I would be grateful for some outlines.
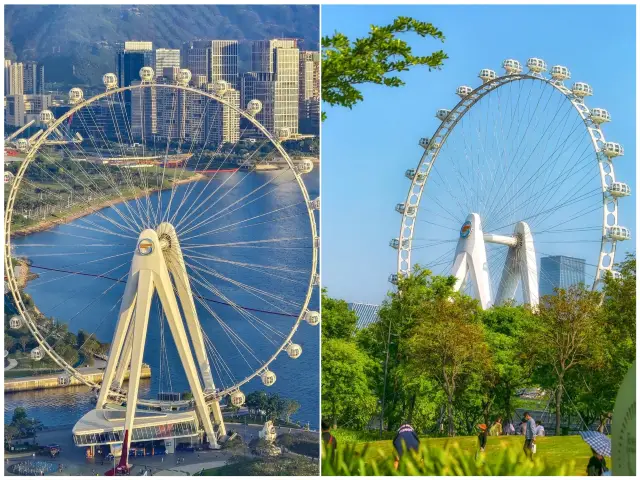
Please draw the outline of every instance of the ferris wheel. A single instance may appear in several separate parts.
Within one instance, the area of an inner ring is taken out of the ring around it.
[[[136,407],[156,410],[195,409],[211,446],[226,433],[220,409],[221,399],[237,407],[246,401],[242,388],[256,378],[268,387],[277,382],[273,364],[283,354],[294,360],[300,357],[304,346],[293,341],[301,323],[317,326],[321,316],[309,306],[317,300],[319,239],[316,226],[319,197],[311,200],[301,174],[309,173],[314,165],[291,158],[284,146],[294,136],[290,128],[262,124],[262,102],[252,99],[241,109],[238,91],[223,79],[199,89],[190,86],[191,73],[183,68],[170,77],[157,77],[150,67],[140,69],[140,81],[119,88],[116,74],[104,74],[105,91],[87,99],[79,87],[69,91],[69,109],[57,118],[49,109],[39,113],[43,132],[15,143],[24,155],[8,188],[5,215],[5,283],[19,313],[9,321],[12,329],[27,329],[38,342],[30,357],[39,362],[47,357],[65,371],[59,382],[66,386],[72,377],[97,390],[97,408],[127,406],[125,431],[132,428]],[[66,328],[85,331],[85,342],[77,348],[84,356],[83,346],[93,340],[111,343],[101,385],[68,361],[64,348]],[[140,385],[143,360],[152,365],[151,386]],[[14,262],[39,275],[26,284]],[[190,389],[194,400],[182,400],[166,393],[177,392]]]
[[[390,246],[397,250],[397,272],[389,277],[392,284],[410,273],[412,265],[419,264],[437,273],[456,276],[456,288],[477,298],[483,308],[511,301],[537,306],[541,295],[552,293],[554,285],[582,283],[597,290],[607,272],[618,275],[613,269],[617,242],[630,239],[630,230],[619,224],[619,199],[631,194],[630,186],[616,179],[614,165],[625,152],[619,143],[606,140],[601,126],[612,118],[605,108],[588,107],[586,101],[594,92],[589,84],[579,81],[567,86],[572,74],[566,66],[557,65],[548,70],[545,60],[529,58],[526,73],[518,60],[508,59],[503,62],[504,74],[500,76],[492,69],[482,69],[478,76],[483,83],[477,87],[462,85],[455,90],[461,100],[451,109],[439,108],[435,116],[441,122],[431,137],[419,139],[423,152],[416,168],[407,170],[405,174],[411,183],[405,202],[395,206],[402,217],[399,237],[391,240]]]

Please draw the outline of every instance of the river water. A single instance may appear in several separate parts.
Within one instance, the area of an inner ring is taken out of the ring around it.
[[[202,328],[217,353],[210,355],[216,387],[227,387],[245,378],[271,356],[294,325],[309,282],[312,250],[309,221],[297,184],[281,172],[239,173],[218,174],[213,180],[179,186],[172,200],[170,191],[152,195],[149,200],[150,212],[160,203],[172,213],[178,212],[173,224],[184,223],[177,227],[195,295],[199,296],[196,307]],[[104,342],[110,342],[115,329],[120,302],[137,236],[114,227],[122,218],[111,206],[102,212],[112,223],[94,214],[61,226],[14,240],[14,254],[29,257],[33,263],[32,271],[40,276],[25,288],[42,312],[69,326],[69,331],[85,330]],[[245,395],[256,390],[266,390],[297,401],[301,407],[292,419],[317,429],[319,422],[319,329],[302,321],[292,340],[304,349],[300,358],[291,360],[283,351],[269,367],[278,376],[274,386],[265,387],[257,377],[241,388]],[[152,379],[141,382],[140,397],[155,398],[159,392],[184,392],[189,387],[168,327],[154,298],[150,316],[144,359],[152,368]],[[17,406],[26,407],[29,416],[39,419],[47,426],[71,425],[93,407],[88,387],[75,387],[18,393],[5,395],[5,423]],[[319,175],[316,170],[303,177],[311,199],[319,196]],[[122,214],[139,211],[146,216],[145,199],[116,206]],[[319,296],[316,287],[309,306],[313,310],[319,310]],[[235,303],[250,315],[240,315],[229,303]]]

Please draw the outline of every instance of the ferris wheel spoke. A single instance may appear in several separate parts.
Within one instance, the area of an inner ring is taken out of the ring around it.
[[[255,216],[214,229],[206,232],[199,233],[185,238],[181,241],[188,241],[197,238],[215,233],[222,230],[226,230],[229,226],[230,227],[246,223],[246,222],[269,215],[271,215],[277,212],[281,211],[298,206],[302,204],[307,204],[304,201],[293,204],[284,206]]]
[[[198,275],[206,285],[204,288],[208,288],[212,293],[220,298],[233,308],[236,312],[246,319],[250,326],[260,333],[263,337],[273,345],[276,346],[278,345],[277,341],[270,337],[266,332],[267,330],[279,337],[280,340],[284,339],[286,336],[281,332],[271,326],[266,322],[263,321],[253,314],[240,307],[216,287],[212,284],[204,279],[199,273]],[[278,307],[262,299],[266,303],[275,308],[282,310]],[[261,330],[259,326],[263,326],[264,330]]]
[[[233,178],[239,169],[237,169],[226,179],[222,182],[220,186],[213,191],[207,198],[198,205],[176,225],[176,229],[181,229],[178,231],[184,231],[189,229],[191,225],[204,215],[208,211],[216,205],[248,177],[252,173],[255,171],[259,163],[263,162],[267,157],[265,156],[257,162],[255,166],[243,177],[211,204],[207,208],[207,209],[201,212],[194,217],[189,219],[198,209],[212,197],[232,178]],[[262,146],[261,146],[249,157],[249,161],[259,152]],[[236,146],[238,142],[235,142],[230,154]],[[268,140],[267,138],[263,143],[263,146]]]
[[[199,223],[190,227],[185,226],[185,229],[180,232],[183,236],[195,230],[211,223],[221,218],[231,214],[248,206],[272,193],[279,193],[281,186],[295,179],[295,178],[289,180],[278,184],[272,189],[232,210],[229,209],[249,197],[253,195],[265,187],[269,185],[275,180],[279,178],[282,174],[290,170],[284,169],[279,174],[273,177],[268,181],[257,187],[250,192],[239,199],[220,210],[210,217],[205,219]]]

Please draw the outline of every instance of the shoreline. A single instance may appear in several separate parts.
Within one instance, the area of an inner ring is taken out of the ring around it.
[[[22,237],[48,230],[56,226],[65,224],[78,219],[98,212],[104,209],[117,204],[140,198],[146,195],[146,191],[141,191],[137,194],[128,196],[124,198],[113,198],[102,202],[94,207],[88,208],[52,219],[43,220],[33,225],[27,226],[11,232],[11,237]],[[206,175],[197,172],[193,175],[184,179],[176,180],[173,184],[180,185],[200,181],[206,178]],[[151,189],[147,193],[154,193],[163,190],[167,190],[172,187]]]

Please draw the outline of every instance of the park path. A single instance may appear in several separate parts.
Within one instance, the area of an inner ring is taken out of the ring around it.
[[[11,369],[15,368],[18,364],[17,360],[12,358],[8,358],[9,365],[6,368],[5,366],[5,371],[11,370]]]

